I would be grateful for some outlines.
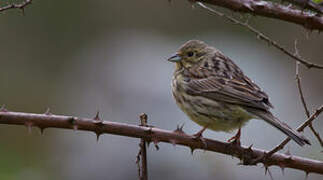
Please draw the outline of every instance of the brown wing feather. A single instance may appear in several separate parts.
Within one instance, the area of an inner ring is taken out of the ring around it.
[[[212,59],[213,67],[203,68],[205,67],[194,68],[194,71],[200,76],[193,76],[187,83],[188,93],[195,95],[204,96],[215,100],[257,108],[267,110],[272,107],[271,103],[269,102],[267,94],[263,92],[260,88],[247,77],[246,77],[238,66],[234,64],[234,62],[229,59],[221,54],[216,54]],[[207,74],[207,76],[201,76],[201,74]],[[206,64],[202,62],[201,64]],[[221,68],[218,66],[222,66]]]

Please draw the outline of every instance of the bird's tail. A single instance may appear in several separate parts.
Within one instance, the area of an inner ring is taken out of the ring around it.
[[[256,110],[248,109],[248,111],[263,119],[268,123],[272,125],[278,129],[289,137],[301,146],[308,144],[310,145],[310,141],[298,132],[295,131],[286,124],[283,122],[282,122],[277,118],[273,116],[270,112],[266,111]]]

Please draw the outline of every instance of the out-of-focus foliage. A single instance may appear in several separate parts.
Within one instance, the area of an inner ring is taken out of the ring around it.
[[[323,2],[322,0],[311,0],[314,2],[318,4]]]

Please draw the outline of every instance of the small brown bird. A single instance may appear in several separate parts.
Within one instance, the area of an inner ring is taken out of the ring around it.
[[[200,137],[206,128],[216,131],[231,131],[239,128],[238,134],[229,140],[239,140],[240,136],[240,128],[248,121],[253,118],[262,119],[277,128],[292,139],[299,145],[310,144],[308,140],[296,131],[292,130],[289,126],[273,116],[269,109],[273,107],[269,100],[267,94],[260,89],[254,82],[250,80],[232,60],[225,56],[217,49],[208,45],[201,41],[197,40],[190,40],[180,47],[176,54],[168,59],[168,61],[176,63],[176,68],[173,75],[172,86],[172,92],[178,106],[195,122],[204,128],[195,135]]]

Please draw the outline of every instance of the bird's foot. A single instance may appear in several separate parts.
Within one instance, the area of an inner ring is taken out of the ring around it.
[[[228,142],[232,145],[240,146],[241,144],[240,140],[241,134],[241,128],[239,128],[239,129],[235,136],[234,136],[227,140],[227,142]]]

